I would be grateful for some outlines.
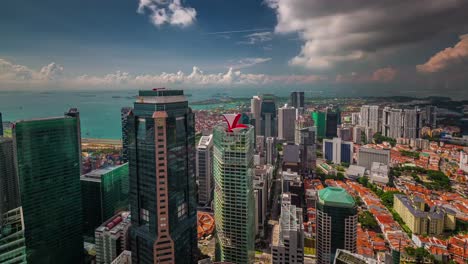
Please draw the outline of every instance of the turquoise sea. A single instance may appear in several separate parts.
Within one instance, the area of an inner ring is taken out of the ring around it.
[[[4,121],[14,121],[24,119],[39,118],[57,116],[61,116],[68,109],[74,107],[78,108],[81,116],[82,132],[83,137],[94,138],[105,138],[116,139],[121,138],[121,132],[120,109],[126,106],[133,106],[134,99],[133,96],[137,95],[137,90],[130,90],[124,91],[120,90],[118,91],[61,91],[57,92],[53,91],[42,92],[34,91],[0,91],[0,112],[2,112]],[[241,90],[201,89],[199,90],[189,90],[185,92],[192,95],[187,99],[191,102],[209,99],[215,96],[249,97],[257,93],[253,90]],[[197,110],[215,108],[221,106],[217,104],[213,105],[191,105],[192,109]]]

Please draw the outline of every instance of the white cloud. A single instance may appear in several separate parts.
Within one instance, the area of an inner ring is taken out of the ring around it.
[[[190,7],[184,7],[181,2],[181,0],[139,0],[139,5],[137,11],[138,13],[143,14],[148,13],[151,21],[154,25],[159,26],[166,24],[174,25],[184,27],[191,25],[195,22],[197,13],[195,9]]]
[[[271,58],[243,58],[236,63],[230,66],[230,68],[237,69],[239,69],[251,67],[256,65],[259,64],[267,62],[271,60]]]
[[[39,70],[34,70],[22,65],[18,65],[6,60],[0,58],[0,90],[5,89],[28,87],[49,87],[51,83],[56,87],[88,89],[98,88],[121,87],[142,87],[140,88],[170,85],[174,87],[200,87],[241,86],[251,85],[254,86],[288,84],[292,85],[301,84],[309,84],[326,81],[328,77],[317,75],[275,75],[243,73],[239,69],[265,62],[270,60],[270,58],[250,58],[242,59],[236,67],[230,67],[227,72],[211,73],[206,73],[196,66],[193,67],[192,71],[188,74],[181,71],[170,73],[163,72],[159,74],[134,74],[124,71],[118,71],[100,76],[92,75],[83,75],[75,77],[68,77],[63,74],[65,68],[55,63],[51,63],[43,67]]]
[[[22,65],[18,65],[4,59],[0,59],[0,81],[9,82],[37,82],[57,80],[60,79],[63,71],[63,67],[53,62],[43,67],[42,67],[40,71],[36,71]]]
[[[272,40],[273,36],[272,32],[256,32],[258,33],[254,33],[246,35],[244,37],[246,40],[238,42],[239,44],[243,44],[252,45],[259,43],[267,42]]]
[[[395,68],[391,67],[387,67],[383,68],[380,68],[370,73],[359,73],[353,72],[346,74],[338,74],[335,78],[335,82],[340,83],[387,83],[393,81],[397,77],[398,72]]]
[[[276,12],[277,18],[276,33],[298,33],[304,43],[299,54],[290,60],[290,64],[301,66],[312,69],[330,69],[342,63],[361,61],[371,57],[379,55],[387,50],[403,48],[407,45],[433,38],[441,33],[462,31],[468,22],[466,11],[468,7],[468,2],[455,0],[436,0],[418,1],[396,0],[380,1],[358,0],[349,1],[333,0],[265,0],[266,4]]]
[[[464,64],[465,68],[467,64],[468,58],[468,34],[460,36],[461,40],[453,47],[447,48],[437,53],[429,59],[426,63],[416,66],[417,71],[424,73],[434,73],[443,71],[453,67],[459,66]]]

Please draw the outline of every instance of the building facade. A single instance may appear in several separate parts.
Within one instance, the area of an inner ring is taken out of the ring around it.
[[[111,263],[124,251],[129,249],[128,237],[129,229],[131,225],[130,212],[122,212],[112,217],[103,223],[95,230],[96,260],[96,264],[106,264]]]
[[[297,109],[303,109],[304,107],[304,92],[300,91],[293,91],[295,92],[291,92],[290,99],[291,106]]]
[[[16,208],[20,206],[20,198],[18,186],[18,180],[15,168],[14,157],[13,140],[10,138],[5,138],[0,136],[0,216],[7,212]],[[2,220],[2,218],[0,217],[0,225]]]
[[[272,249],[272,264],[295,264],[304,263],[304,239],[303,218],[302,209],[297,207],[291,203],[291,194],[287,193],[282,193],[281,209],[281,213],[279,221],[279,225],[277,225],[273,228]]]
[[[83,252],[82,225],[82,212],[80,178],[80,127],[79,116],[74,113],[60,117],[19,121],[13,124],[13,135],[20,194],[24,220],[27,263],[81,263]]]
[[[231,129],[231,125],[219,124],[214,129],[214,177],[215,181],[214,202],[214,206],[216,229],[216,261],[239,263],[253,263],[254,259],[254,243],[255,233],[254,212],[253,167],[254,141],[254,130],[252,126]]]
[[[0,111],[0,136],[1,138],[4,134],[3,127],[2,114]]]
[[[328,108],[326,112],[326,125],[325,136],[328,138],[337,137],[337,129],[338,127],[341,123],[341,114],[339,109],[334,109]]]
[[[195,146],[194,115],[182,90],[155,89],[151,91],[140,91],[132,111],[129,115],[128,122],[129,142],[130,202],[132,225],[131,232],[132,262],[136,264],[171,263],[195,263],[197,258],[197,232],[195,162]]]
[[[26,250],[25,240],[24,233],[24,220],[21,206],[3,213],[0,217],[0,263],[27,263]]]
[[[213,170],[213,135],[207,136],[202,136],[197,146],[196,153],[196,176],[198,184],[198,203],[202,205],[209,205],[212,200],[212,195],[214,187]]]
[[[361,107],[360,116],[360,123],[359,121],[360,126],[369,127],[371,128],[374,133],[380,132],[379,131],[379,106],[377,105],[364,105]]]
[[[345,163],[353,163],[353,142],[343,141],[339,138],[334,138],[332,139],[323,139],[323,153],[326,160],[331,161],[336,164]]]
[[[277,112],[275,100],[275,96],[270,94],[266,94],[262,96],[261,103],[261,116],[260,114],[261,122],[261,130],[259,135],[262,135],[266,137],[277,137],[278,134],[277,129]]]
[[[84,234],[88,236],[94,237],[94,230],[98,227],[105,221],[113,216],[118,212],[128,210],[129,200],[129,167],[127,162],[125,164],[118,166],[95,170],[80,177],[82,197]]]
[[[364,167],[368,170],[370,170],[372,166],[372,163],[375,162],[381,163],[385,165],[389,165],[390,163],[390,150],[388,149],[375,149],[362,146],[364,147],[359,147],[357,164],[360,166]]]
[[[128,160],[128,125],[127,127],[129,113],[133,110],[129,107],[124,107],[122,108],[121,109],[121,115],[122,135],[122,162],[127,164]]]
[[[278,109],[278,138],[283,140],[286,141],[290,142],[294,141],[295,135],[295,130],[296,112],[296,108],[285,105],[285,106],[282,107]]]
[[[326,113],[322,112],[312,112],[312,117],[314,124],[317,128],[317,137],[320,138],[324,138],[326,133]]]
[[[318,192],[317,213],[317,264],[324,264],[333,263],[337,249],[344,249],[349,251],[355,253],[357,249],[357,227],[358,219],[357,210],[354,199],[342,188],[332,187],[328,187]]]

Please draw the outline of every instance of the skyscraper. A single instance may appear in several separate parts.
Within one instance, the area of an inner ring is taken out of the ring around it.
[[[314,122],[314,124],[317,128],[317,137],[322,138],[324,138],[326,133],[326,113],[322,112],[312,112],[312,118]]]
[[[124,251],[130,249],[128,242],[128,232],[131,225],[130,215],[128,211],[124,211],[119,213],[108,219],[104,222],[96,229],[94,234],[95,238],[96,250],[96,264],[102,264],[113,263],[113,259],[114,260]]]
[[[262,134],[261,133],[261,111],[262,101],[261,97],[257,96],[253,96],[253,98],[251,100],[251,123],[255,128],[255,134],[258,135],[264,135]]]
[[[294,141],[295,133],[296,108],[285,105],[284,106],[278,109],[278,138],[289,142]]]
[[[225,115],[228,124],[219,124],[214,129],[214,164],[215,192],[214,206],[216,229],[216,259],[219,261],[237,263],[253,263],[254,259],[254,237],[255,235],[253,177],[254,131],[252,126],[237,126],[232,115]]]
[[[270,165],[274,165],[276,161],[276,153],[275,138],[273,137],[267,137],[266,140],[266,163]]]
[[[141,91],[128,118],[129,154],[130,186],[130,201],[132,225],[131,234],[132,262],[139,264],[162,263],[195,263],[197,258],[197,238],[195,160],[194,115],[182,90],[154,89],[150,91]]]
[[[198,203],[202,205],[209,205],[212,200],[212,194],[214,186],[213,171],[213,135],[207,136],[202,136],[197,146],[196,161],[196,176],[198,184]]]
[[[114,166],[101,169],[95,170],[80,177],[82,198],[84,231],[85,235],[90,237],[94,237],[94,230],[98,227],[105,221],[113,216],[118,212],[128,210],[129,184],[129,170],[128,163],[118,166]]]
[[[326,114],[326,126],[325,135],[327,138],[336,137],[337,135],[337,131],[338,125],[342,124],[341,123],[341,115],[339,110],[338,109],[334,109],[328,108]]]
[[[3,213],[0,217],[0,263],[27,263],[25,244],[24,233],[24,220],[21,206]]]
[[[299,144],[300,154],[301,165],[303,173],[311,172],[316,166],[316,146],[315,142],[316,138],[316,127],[305,127],[300,130],[300,140]]]
[[[379,106],[377,105],[364,105],[361,107],[360,116],[360,125],[366,127],[370,127],[375,134],[379,131]]]
[[[423,125],[428,126],[429,126],[432,128],[436,128],[437,126],[437,108],[436,106],[428,105],[429,106],[425,106],[423,114]]]
[[[266,94],[262,96],[261,107],[261,130],[259,135],[262,135],[266,137],[277,137],[277,112],[275,100],[275,96],[270,94]]]
[[[4,135],[3,127],[2,114],[0,111],[0,137]]]
[[[127,127],[128,120],[128,116],[132,109],[131,107],[125,107],[121,108],[121,115],[122,135],[122,162],[127,164],[128,160],[128,125]]]
[[[389,107],[385,107],[383,110],[382,123],[382,135],[388,137],[395,138],[393,139],[399,138],[403,136],[403,110],[401,109],[394,109]]]
[[[73,111],[62,117],[56,117],[50,118],[18,121],[13,126],[14,146],[16,150],[16,158],[22,208],[24,217],[26,250],[28,263],[81,263],[83,251],[82,226],[82,210],[80,186],[80,126],[78,111]]]
[[[354,253],[356,252],[357,242],[357,225],[358,219],[357,210],[354,199],[342,188],[334,187],[328,187],[318,192],[317,215],[317,264],[324,264],[333,263],[337,249],[344,249]]]
[[[291,106],[297,109],[303,109],[304,107],[304,92],[302,91],[293,91],[295,92],[291,92],[290,99]]]
[[[406,138],[412,138],[414,139],[419,138],[420,134],[419,132],[422,127],[422,124],[421,113],[419,109],[415,108],[416,109],[406,109],[404,110],[403,123],[403,137]]]
[[[10,138],[5,138],[0,136],[0,225],[1,223],[3,214],[20,206],[20,199],[18,185],[18,181],[15,169],[14,159],[13,140]]]

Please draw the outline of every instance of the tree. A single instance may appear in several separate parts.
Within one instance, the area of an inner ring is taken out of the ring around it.
[[[336,179],[342,181],[344,181],[345,177],[343,173],[342,172],[338,172],[336,176]]]
[[[374,229],[374,230],[378,228],[378,224],[374,217],[372,213],[368,211],[364,211],[358,216],[358,220],[362,227],[370,229]]]

